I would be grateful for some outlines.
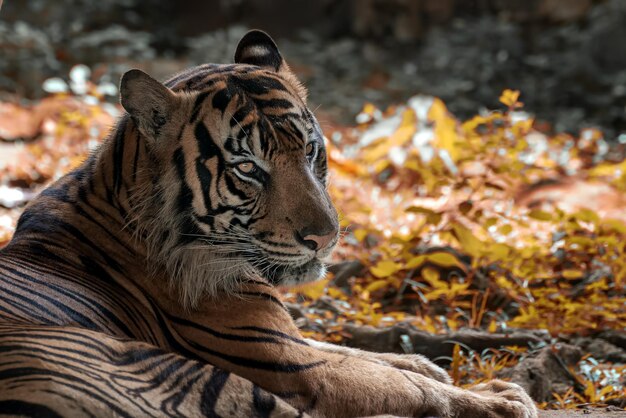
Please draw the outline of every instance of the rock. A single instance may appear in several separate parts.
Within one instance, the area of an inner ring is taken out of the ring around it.
[[[103,1],[81,0],[56,0],[52,2],[44,0],[31,0],[27,1],[7,1],[2,10],[2,20],[9,22],[15,22],[22,21],[45,32],[53,43],[66,41],[74,35],[104,28],[114,22],[119,25],[131,27],[148,14],[150,9],[158,9],[158,2],[154,0],[111,0]]]
[[[0,21],[0,49],[2,53],[2,59],[0,59],[0,90],[7,90],[15,92],[21,95],[36,97],[41,95],[40,84],[44,79],[52,75],[62,67],[55,57],[54,49],[47,36],[44,32],[28,24],[22,22],[10,23]]]
[[[346,261],[335,264],[329,267],[328,270],[329,272],[333,273],[333,284],[338,287],[349,287],[349,283],[348,281],[350,278],[357,277],[363,273],[364,273],[365,267],[361,261],[357,260],[351,261]]]
[[[607,341],[613,345],[618,347],[622,349],[622,350],[626,350],[626,332],[623,331],[621,332],[617,330],[607,330],[598,334],[597,337]]]
[[[611,0],[595,9],[590,20],[589,36],[585,43],[584,52],[590,57],[597,68],[602,73],[612,73],[624,70],[626,67],[626,43],[621,41],[626,38],[626,3],[619,0]]]
[[[535,402],[544,402],[551,399],[554,392],[561,393],[576,382],[567,367],[574,366],[582,357],[583,353],[581,349],[573,345],[557,344],[542,349],[537,353],[523,359],[515,366],[500,373],[497,377],[504,378],[510,378],[512,382],[516,383],[523,387]]]
[[[187,56],[190,61],[196,64],[209,63],[232,62],[235,49],[239,40],[249,30],[244,26],[235,25],[223,30],[219,30],[195,37],[187,39],[185,43],[187,50]]]
[[[538,13],[539,17],[558,22],[568,22],[580,20],[588,13],[592,5],[592,0],[568,0],[566,3],[561,0],[540,0],[538,8]]]
[[[83,63],[89,65],[93,65],[97,63],[104,63],[111,64],[130,60],[139,61],[154,59],[157,54],[150,44],[151,40],[151,35],[146,32],[133,31],[118,25],[114,25],[105,29],[94,31],[74,37],[69,44],[67,52],[70,61]]]
[[[446,334],[431,334],[417,329],[407,324],[399,323],[390,327],[382,328],[376,328],[369,326],[363,326],[345,325],[345,331],[352,336],[348,341],[348,345],[354,347],[376,352],[393,352],[400,353],[407,352],[406,347],[411,347],[410,352],[424,355],[429,358],[448,357],[452,355],[455,342],[479,352],[489,348],[498,348],[508,345],[526,346],[543,344],[548,338],[544,331],[516,330],[508,334],[497,334],[471,329],[466,329]]]
[[[365,1],[353,2],[352,16],[353,22],[353,30],[358,36],[373,37],[382,37],[391,33],[397,41],[413,41],[419,38],[422,31],[423,21],[421,6],[421,2],[416,1],[388,0],[363,0]]]
[[[580,347],[584,350],[589,353],[597,360],[606,361],[616,363],[626,363],[626,351],[602,339],[596,338],[577,338],[572,341],[572,343]]]

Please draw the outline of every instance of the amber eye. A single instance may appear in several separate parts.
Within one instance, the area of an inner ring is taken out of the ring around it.
[[[316,144],[313,142],[311,142],[307,144],[305,149],[306,155],[307,157],[311,158],[314,156],[316,149]]]
[[[241,172],[247,174],[252,173],[256,167],[254,163],[247,161],[249,162],[244,162],[237,164],[237,169]]]

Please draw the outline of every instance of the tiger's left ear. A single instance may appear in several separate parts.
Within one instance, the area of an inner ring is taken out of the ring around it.
[[[258,66],[276,72],[286,80],[293,87],[305,103],[308,95],[306,89],[291,70],[280,53],[276,44],[268,34],[260,30],[251,30],[240,40],[235,53],[235,63],[240,63]]]

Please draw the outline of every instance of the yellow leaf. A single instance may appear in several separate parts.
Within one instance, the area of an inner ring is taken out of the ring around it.
[[[505,224],[498,228],[498,232],[503,235],[508,235],[512,232],[513,228],[510,224]]]
[[[329,287],[327,290],[329,296],[331,296],[333,298],[342,300],[346,298],[346,294],[337,288],[333,287]]]
[[[490,245],[488,251],[498,260],[503,260],[507,258],[510,252],[510,250],[508,246],[504,244],[497,243]]]
[[[562,277],[568,279],[577,279],[583,276],[583,274],[581,271],[570,269],[566,270],[565,269],[562,273]]]
[[[502,93],[499,99],[501,103],[509,107],[513,107],[517,105],[520,94],[521,93],[517,90],[513,90],[507,89],[502,92]]]
[[[593,239],[581,236],[572,236],[566,238],[566,242],[570,245],[576,244],[575,245],[579,246],[579,248],[590,248],[595,247],[596,243]]]
[[[426,260],[426,256],[422,255],[411,258],[408,262],[407,262],[405,267],[408,269],[412,269],[418,267],[423,264]]]
[[[449,253],[445,252],[434,252],[425,256],[427,260],[438,265],[442,267],[457,267],[463,270],[465,270],[464,264],[458,260],[455,256]]]
[[[430,284],[434,288],[441,287],[442,284],[445,285],[445,282],[440,281],[440,277],[439,272],[435,269],[429,267],[425,267],[427,268],[422,269],[421,274],[422,278]]]
[[[357,229],[353,232],[355,237],[359,242],[362,242],[364,240],[368,233],[368,231],[364,229]]]
[[[599,397],[599,398],[601,401],[603,397],[608,394],[614,390],[613,386],[609,385],[604,387],[600,390]]]
[[[406,210],[406,212],[411,213],[417,213],[421,214],[430,215],[435,213],[436,212],[432,210],[424,207],[418,206],[409,206]]]
[[[374,104],[370,103],[366,103],[363,108],[361,113],[372,114],[377,110]]]
[[[434,225],[438,225],[442,218],[442,214],[427,208],[416,206],[411,206],[406,209],[406,212],[411,213],[417,213],[425,215],[427,223]]]
[[[528,216],[534,219],[542,221],[551,221],[553,216],[549,213],[541,210],[535,209],[531,210],[528,214]]]
[[[602,230],[605,231],[614,231],[620,234],[626,234],[626,225],[623,221],[612,219],[608,219],[610,220],[603,220],[602,223]]]
[[[379,261],[376,266],[371,268],[371,271],[373,275],[379,278],[384,278],[389,276],[398,271],[401,267],[399,264],[392,261]]]
[[[597,166],[589,170],[589,175],[593,177],[611,177],[618,173],[626,171],[626,161],[616,164],[606,163],[597,165]]]
[[[452,298],[457,295],[462,294],[469,287],[469,283],[452,283],[449,289],[449,293],[448,298]]]
[[[575,218],[581,221],[595,224],[599,222],[600,218],[599,217],[594,211],[587,209],[582,209],[575,213],[574,216]]]
[[[513,134],[517,137],[521,137],[525,135],[530,131],[532,127],[534,122],[533,117],[528,119],[524,120],[514,123],[516,124],[512,127]],[[519,143],[520,149],[517,150],[522,150],[526,148],[527,144],[525,141],[520,141]],[[515,102],[520,105],[522,103]],[[515,107],[520,107],[519,105]]]
[[[455,119],[450,116],[445,105],[442,100],[435,98],[428,114],[428,119],[435,124],[435,146],[440,149],[446,150],[451,158],[455,163],[458,159],[460,154],[455,142],[459,141],[457,133],[457,123]]]
[[[365,289],[370,293],[388,286],[388,282],[385,280],[376,280],[368,285]]]
[[[475,256],[479,256],[483,248],[483,244],[471,231],[460,224],[454,223],[452,228],[454,235],[461,245],[463,250],[471,255]]]
[[[309,283],[295,287],[295,291],[302,294],[311,299],[315,300],[320,298],[325,293],[325,289],[329,283],[330,279],[320,280],[315,282]]]
[[[459,344],[455,344],[453,349],[451,369],[452,378],[454,383],[458,384],[460,380],[461,353]]]

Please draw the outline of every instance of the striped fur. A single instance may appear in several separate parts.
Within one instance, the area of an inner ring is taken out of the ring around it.
[[[321,261],[336,243],[336,213],[325,190],[327,171],[321,130],[305,103],[305,93],[267,35],[255,30],[242,39],[234,65],[202,65],[178,75],[162,85],[139,71],[128,72],[121,83],[122,104],[127,110],[107,141],[84,164],[49,187],[25,209],[12,240],[0,253],[0,414],[37,417],[236,416],[282,417],[301,416],[361,416],[385,413],[406,415],[535,417],[532,402],[518,386],[496,381],[471,393],[452,387],[445,372],[422,357],[370,353],[303,340],[273,284],[318,278],[323,272]],[[325,245],[314,250],[304,237],[326,234]]]

